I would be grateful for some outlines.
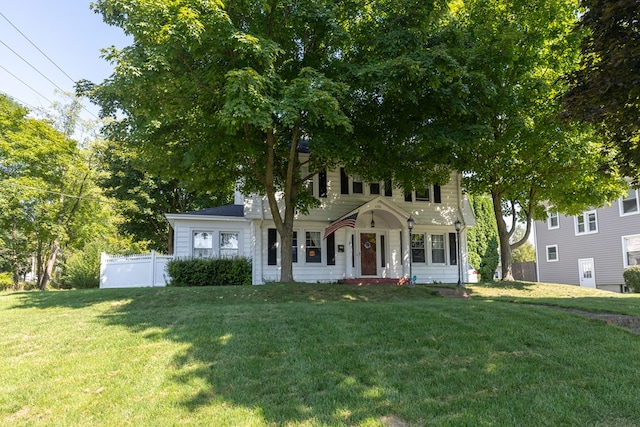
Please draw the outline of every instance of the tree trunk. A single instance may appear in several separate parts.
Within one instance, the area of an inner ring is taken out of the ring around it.
[[[51,247],[51,251],[49,256],[42,276],[39,282],[39,286],[38,286],[40,290],[46,290],[48,283],[52,277],[60,247],[59,242],[54,241]]]
[[[499,191],[492,191],[492,199],[495,217],[497,225],[500,249],[500,253],[502,274],[502,281],[514,281],[512,270],[512,265],[511,246],[509,241],[510,237],[510,234],[503,216],[502,202],[502,198]]]

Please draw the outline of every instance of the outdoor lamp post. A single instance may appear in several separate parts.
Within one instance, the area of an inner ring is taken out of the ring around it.
[[[409,232],[409,276],[410,274],[409,281],[409,287],[413,287],[414,283],[413,284],[412,265],[412,230],[415,222],[411,215],[407,220],[407,224]]]
[[[455,220],[454,225],[456,232],[456,238],[457,254],[458,262],[457,260],[458,268],[458,279],[457,286],[460,287],[462,286],[461,279],[461,270],[462,266],[460,241],[461,221],[458,219]]]

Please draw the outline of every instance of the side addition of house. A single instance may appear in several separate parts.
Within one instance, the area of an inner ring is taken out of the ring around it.
[[[343,168],[318,174],[309,183],[309,188],[320,201],[321,207],[310,210],[309,214],[296,216],[293,246],[293,272],[295,280],[301,282],[335,282],[349,280],[397,280],[414,275],[417,283],[456,283],[458,279],[458,265],[466,265],[466,227],[476,224],[466,197],[460,187],[460,174],[452,173],[449,182],[431,185],[418,191],[406,192],[389,182],[368,183],[357,177],[346,175]],[[235,204],[193,212],[165,215],[174,230],[175,257],[201,257],[244,256],[252,259],[254,285],[277,280],[280,276],[280,262],[279,239],[266,199],[259,196],[244,197],[237,193]],[[457,219],[461,222],[460,240],[454,226]],[[467,268],[461,268],[462,280],[466,281]],[[415,225],[409,231],[408,218],[413,219]]]
[[[620,292],[625,292],[623,273],[627,267],[640,263],[640,202],[638,190],[630,189],[625,196],[605,207],[586,211],[575,217],[570,217],[551,212],[546,222],[535,222],[536,251],[539,281],[546,282],[576,285]]]

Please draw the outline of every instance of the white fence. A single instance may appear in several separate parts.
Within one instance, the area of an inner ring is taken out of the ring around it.
[[[110,255],[102,253],[101,257],[100,280],[100,288],[121,288],[144,287],[162,287],[167,285],[170,280],[168,273],[166,271],[166,265],[174,257],[170,255],[160,255],[155,253],[155,250],[148,254],[144,254],[124,256]]]

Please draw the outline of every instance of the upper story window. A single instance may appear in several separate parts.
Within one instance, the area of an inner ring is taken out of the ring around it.
[[[427,188],[420,190],[416,190],[415,193],[415,200],[418,201],[430,201],[430,190],[427,186]]]
[[[591,210],[583,213],[575,218],[575,229],[576,235],[585,234],[597,233],[597,215],[595,210]]]
[[[355,194],[363,194],[364,192],[364,187],[363,182],[360,177],[355,177],[353,178],[352,187],[352,193]]]
[[[555,229],[559,228],[559,217],[558,212],[549,212],[548,215],[548,219],[547,221],[548,225],[548,229]]]
[[[423,189],[414,191],[405,191],[405,201],[409,202],[416,201],[431,201],[434,203],[441,203],[442,198],[441,191],[441,186],[435,184],[435,185],[427,187]]]
[[[636,214],[640,212],[638,195],[638,191],[634,189],[630,189],[625,196],[622,197],[619,202],[620,212],[621,216],[627,215]]]

